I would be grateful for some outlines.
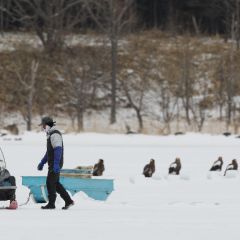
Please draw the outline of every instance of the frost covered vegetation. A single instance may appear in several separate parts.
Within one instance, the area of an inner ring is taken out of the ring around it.
[[[218,38],[199,38],[187,36],[171,37],[159,31],[148,31],[137,34],[129,35],[120,41],[117,76],[117,123],[121,122],[118,129],[124,131],[127,124],[133,130],[141,132],[149,132],[168,133],[172,131],[183,131],[186,127],[190,130],[201,131],[212,123],[218,122],[224,126],[221,130],[231,130],[232,126],[237,132],[240,114],[239,97],[240,86],[239,77],[240,71],[238,67],[240,63],[239,53],[235,49],[234,43],[226,43]],[[108,41],[93,34],[83,37],[79,36],[73,45],[69,38],[69,45],[65,50],[56,53],[52,56],[28,43],[32,37],[28,35],[17,43],[18,35],[6,35],[1,39],[2,45],[0,71],[2,112],[19,112],[26,121],[28,129],[31,129],[31,119],[45,114],[68,118],[73,124],[72,128],[81,131],[86,125],[89,130],[101,130],[101,124],[94,126],[90,124],[92,118],[98,118],[100,122],[105,120],[111,104],[110,97],[111,88],[110,83],[111,74],[110,59],[110,53]],[[16,39],[16,44],[9,46],[9,39]],[[8,45],[12,50],[7,49]]]
[[[21,115],[27,130],[31,130],[40,116],[48,114],[54,116],[64,123],[63,127],[68,130],[81,131],[106,131],[154,133],[166,134],[174,132],[191,131],[218,132],[229,131],[238,133],[240,116],[239,45],[239,33],[238,2],[230,1],[228,17],[232,15],[233,22],[226,21],[224,34],[217,36],[203,36],[198,18],[192,18],[192,30],[179,31],[180,26],[172,14],[169,31],[162,27],[145,30],[139,29],[139,16],[134,10],[134,1],[116,1],[108,0],[96,1],[72,0],[50,1],[46,4],[39,5],[39,1],[13,1],[1,1],[0,11],[2,22],[0,42],[0,83],[1,116]],[[170,9],[176,11],[178,6],[173,4]],[[0,121],[1,125],[6,125],[3,116]],[[14,34],[5,30],[18,29]],[[181,26],[187,25],[187,19]],[[24,28],[24,33],[18,31]],[[221,28],[217,32],[221,33]]]

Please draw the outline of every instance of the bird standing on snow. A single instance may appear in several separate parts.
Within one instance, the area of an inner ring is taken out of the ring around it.
[[[173,175],[176,174],[174,175],[179,175],[181,168],[181,163],[180,158],[176,158],[174,162],[170,164],[169,170],[169,174]]]
[[[143,175],[146,177],[152,177],[152,176],[155,171],[155,160],[153,159],[151,159],[149,164],[145,165],[145,166],[143,170]]]
[[[222,169],[223,164],[223,160],[222,157],[219,157],[213,164],[210,170],[211,171],[221,171]]]

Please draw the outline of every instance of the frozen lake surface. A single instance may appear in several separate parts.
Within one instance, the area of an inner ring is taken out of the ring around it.
[[[1,210],[1,240],[14,239],[23,240],[62,239],[75,238],[79,239],[110,240],[136,239],[191,240],[225,239],[239,240],[240,234],[240,180],[238,172],[229,174],[224,178],[222,173],[209,174],[212,163],[221,155],[224,161],[223,170],[235,157],[238,161],[240,154],[240,139],[233,136],[228,137],[194,134],[179,136],[110,135],[89,133],[76,135],[64,135],[65,157],[64,168],[73,168],[79,165],[93,165],[100,158],[104,159],[106,169],[103,178],[113,178],[115,190],[105,202],[96,201],[87,197],[84,193],[74,194],[75,206],[67,211],[62,211],[63,202],[58,196],[55,210],[41,210],[39,205],[30,201],[28,205],[20,207],[17,211]],[[44,133],[27,133],[21,136],[22,141],[16,141],[14,136],[0,138],[0,145],[5,155],[8,170],[18,179],[17,199],[20,204],[26,200],[29,192],[27,188],[21,185],[21,175],[47,175],[47,167],[41,172],[37,171],[37,166],[46,150],[46,141]],[[176,157],[180,157],[182,164],[181,176],[167,176],[168,166]],[[151,158],[155,159],[156,171],[151,179],[144,178],[142,174],[143,167]],[[0,202],[1,206],[8,205],[8,202]]]

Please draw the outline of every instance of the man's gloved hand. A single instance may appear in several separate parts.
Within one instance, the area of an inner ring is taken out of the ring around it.
[[[37,167],[37,168],[39,171],[43,170],[44,164],[41,162],[40,162]]]
[[[54,165],[53,169],[54,173],[59,173],[60,171],[60,169],[59,164],[54,164]]]
[[[39,171],[43,170],[44,165],[47,161],[47,152],[46,152],[43,158],[39,164],[38,164],[37,168]]]

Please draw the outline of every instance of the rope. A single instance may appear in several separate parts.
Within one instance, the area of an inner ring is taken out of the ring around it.
[[[28,204],[30,200],[32,193],[30,192],[26,202],[25,202],[21,204],[19,204],[19,206],[23,206]]]

